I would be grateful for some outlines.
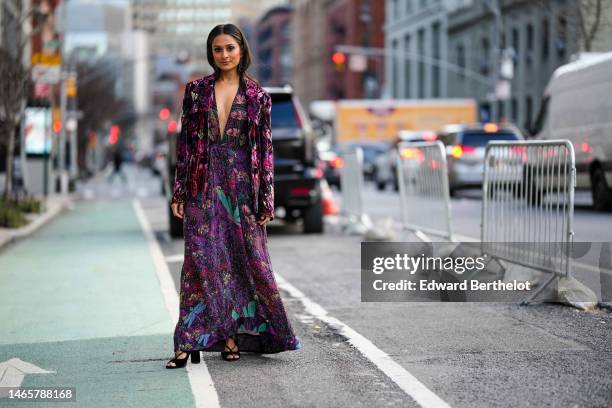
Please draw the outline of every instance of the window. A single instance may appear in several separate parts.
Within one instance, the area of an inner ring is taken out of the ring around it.
[[[459,78],[463,79],[465,75],[466,61],[465,51],[465,47],[461,44],[460,44],[458,45],[457,46],[457,64],[461,69],[461,71],[459,75]]]
[[[441,47],[440,24],[441,23],[437,22],[432,25],[432,42],[433,58],[437,60],[441,59]],[[432,66],[432,73],[433,89],[432,91],[434,99],[441,96],[440,71],[440,67],[437,63]]]
[[[542,30],[541,37],[542,45],[541,43],[542,51],[542,61],[544,61],[548,59],[549,53],[549,35],[550,37],[549,28],[549,22],[547,18],[542,19]]]
[[[405,58],[404,63],[405,71],[404,82],[405,80],[404,95],[407,99],[411,97],[411,91],[412,69],[411,71],[412,59],[410,55],[411,49],[411,37],[408,33],[404,38],[404,50]]]
[[[533,103],[531,95],[526,97],[525,114],[525,124],[526,124],[525,128],[529,128],[531,126],[532,120]]]
[[[393,98],[398,98],[398,59],[397,55],[398,51],[398,41],[396,38],[392,43],[392,94]]]
[[[486,38],[482,38],[481,45],[482,52],[481,56],[480,67],[480,72],[485,76],[489,74],[490,52],[490,44],[488,38],[484,37]]]
[[[526,27],[526,36],[527,42],[526,46],[527,52],[525,53],[526,63],[529,66],[532,62],[533,58],[534,38],[534,32],[532,24],[528,23]]]
[[[513,28],[512,31],[512,46],[515,52],[514,57],[514,63],[516,67],[516,65],[519,57],[520,43],[520,38],[519,31],[517,28]]]
[[[511,117],[512,121],[516,123],[518,119],[518,104],[516,98],[512,98],[511,103]]]
[[[425,29],[419,29],[417,34],[418,36],[418,52],[419,56],[418,69],[418,98],[425,98],[425,64],[421,57],[425,54]]]
[[[291,94],[279,94],[281,93],[272,95],[271,124],[272,128],[300,128],[297,112],[293,103]]]
[[[567,21],[565,17],[559,16],[558,22],[557,37],[556,44],[557,54],[558,58],[564,58],[565,56],[567,40]]]
[[[509,131],[501,131],[493,133],[487,133],[483,131],[474,130],[470,130],[463,133],[462,135],[461,144],[469,146],[483,147],[487,145],[489,141],[495,140],[499,140],[510,141],[518,140],[518,136],[516,134]]]
[[[497,108],[497,116],[499,121],[501,121],[504,117],[505,119],[505,105],[503,100],[500,100],[496,103],[498,103]]]
[[[413,10],[413,0],[406,0],[406,14],[408,15],[412,14]]]

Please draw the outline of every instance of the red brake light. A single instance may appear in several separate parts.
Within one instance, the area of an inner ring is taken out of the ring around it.
[[[339,169],[344,167],[344,162],[343,158],[338,157],[330,161],[330,166]]]
[[[455,158],[460,158],[465,154],[473,154],[475,151],[475,147],[473,146],[460,145],[456,145],[452,147],[452,149],[450,155]]]
[[[586,153],[590,153],[592,152],[592,148],[591,147],[588,143],[584,142],[581,145],[581,151]]]
[[[310,195],[310,188],[308,187],[294,187],[289,191],[291,191],[291,195],[298,196]]]

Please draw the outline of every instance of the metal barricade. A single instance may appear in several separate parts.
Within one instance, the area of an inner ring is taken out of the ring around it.
[[[396,162],[403,227],[418,232],[425,232],[453,240],[451,221],[451,214],[446,155],[443,143],[439,141],[425,142],[401,143],[398,146],[398,152]]]
[[[364,183],[363,176],[363,151],[359,146],[354,149],[343,153],[344,166],[341,170],[341,195],[342,199],[341,208],[341,214],[350,221],[362,222],[366,217],[363,210],[363,187]]]
[[[574,205],[575,171],[575,154],[572,144],[564,139],[550,141],[490,142],[487,146],[485,152],[481,229],[482,252],[499,259],[552,274],[549,278],[532,296],[531,300],[557,276],[569,277],[571,270],[570,256],[573,239],[572,225]]]

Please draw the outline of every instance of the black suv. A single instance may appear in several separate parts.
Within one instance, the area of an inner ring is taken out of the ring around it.
[[[265,87],[272,99],[271,123],[273,140],[274,174],[275,218],[291,222],[302,219],[304,233],[323,233],[323,209],[321,187],[322,171],[317,167],[318,157],[315,147],[315,134],[300,104],[291,87],[287,85],[283,87]],[[170,138],[169,173],[167,196],[170,201],[173,187],[176,160],[175,153],[175,138]],[[181,237],[183,232],[182,220],[174,216],[169,207],[170,227],[170,233],[172,237]]]

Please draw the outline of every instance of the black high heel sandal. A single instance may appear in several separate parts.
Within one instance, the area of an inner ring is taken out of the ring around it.
[[[171,369],[180,368],[185,366],[190,355],[192,364],[196,364],[200,363],[200,351],[199,351],[188,352],[184,351],[178,354],[186,353],[186,356],[183,358],[178,358],[176,357],[170,360],[166,365],[166,369]],[[170,366],[169,363],[174,363],[174,366]]]
[[[234,338],[234,345],[231,349],[226,343],[225,348],[229,350],[230,351],[223,351],[221,352],[221,356],[223,360],[232,362],[240,359],[240,351],[238,350],[238,346],[236,341]],[[232,358],[227,358],[230,356],[236,356]]]

